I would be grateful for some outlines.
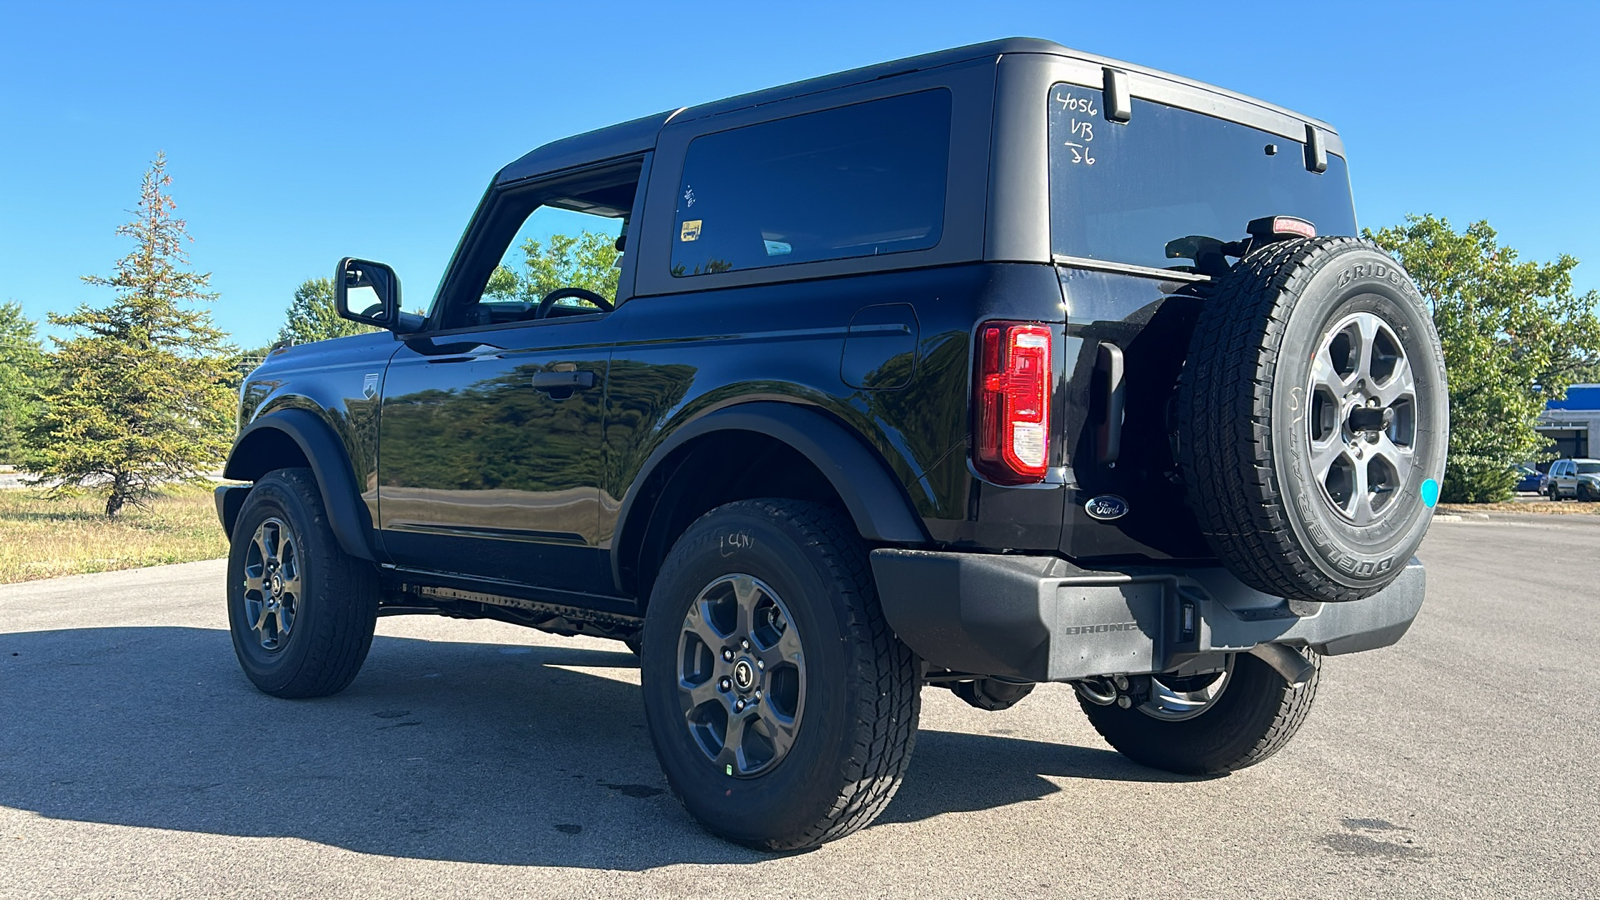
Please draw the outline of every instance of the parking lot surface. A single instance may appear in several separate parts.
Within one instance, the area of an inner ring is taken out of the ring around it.
[[[506,625],[427,618],[384,618],[363,674],[339,697],[291,703],[257,694],[238,670],[226,630],[220,561],[0,587],[0,897],[871,897],[1575,897],[1600,895],[1600,665],[1600,520],[1527,516],[1435,525],[1420,555],[1428,565],[1429,599],[1412,631],[1393,649],[1327,660],[1316,708],[1295,742],[1271,761],[1224,779],[1188,779],[1140,768],[1109,750],[1086,723],[1068,687],[1047,685],[1010,712],[973,711],[944,690],[926,689],[916,756],[901,791],[877,825],[812,853],[768,857],[704,834],[667,791],[645,734],[634,660],[618,643],[548,636]]]

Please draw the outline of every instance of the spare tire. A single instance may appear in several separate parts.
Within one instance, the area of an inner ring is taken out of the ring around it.
[[[1331,602],[1359,600],[1391,584],[1416,550],[1431,520],[1448,444],[1448,401],[1442,352],[1426,303],[1403,268],[1375,245],[1352,237],[1279,241],[1251,252],[1216,283],[1200,314],[1179,384],[1176,424],[1179,462],[1189,504],[1213,552],[1245,583],[1266,593],[1301,600]]]

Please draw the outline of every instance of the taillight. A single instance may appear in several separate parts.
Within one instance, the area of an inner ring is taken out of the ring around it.
[[[986,322],[979,329],[978,363],[974,387],[975,424],[973,465],[986,477],[1000,484],[1020,484],[1042,481],[1046,471],[1049,440],[1052,367],[1051,357],[1052,335],[1048,326],[1034,323]]]

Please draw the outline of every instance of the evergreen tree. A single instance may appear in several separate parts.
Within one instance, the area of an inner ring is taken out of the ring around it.
[[[36,333],[36,323],[23,315],[20,303],[9,302],[0,304],[0,463],[17,463],[23,455],[22,433],[33,420],[38,408],[37,394],[44,366],[44,355]]]
[[[203,305],[217,296],[207,290],[210,275],[190,272],[183,242],[189,239],[184,221],[174,217],[164,154],[159,154],[145,174],[136,218],[116,230],[137,244],[108,277],[86,276],[83,281],[115,290],[117,299],[102,308],[83,305],[69,315],[50,314],[51,324],[78,332],[69,338],[56,338],[51,390],[28,437],[31,451],[26,469],[64,486],[88,483],[107,487],[106,515],[114,518],[127,503],[141,504],[163,483],[193,479],[222,462],[229,445],[233,411],[228,355],[233,351]]]
[[[286,313],[286,321],[279,333],[278,340],[299,344],[348,336],[378,330],[373,327],[342,318],[337,313],[332,278],[315,278],[304,281],[296,290]]]

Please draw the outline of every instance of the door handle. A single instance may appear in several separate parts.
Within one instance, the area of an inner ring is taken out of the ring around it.
[[[563,390],[586,390],[595,386],[596,379],[593,371],[555,371],[551,372],[540,372],[533,375],[531,381],[533,387],[538,390],[548,392]]]

